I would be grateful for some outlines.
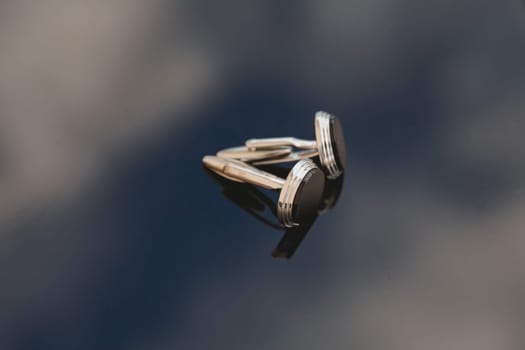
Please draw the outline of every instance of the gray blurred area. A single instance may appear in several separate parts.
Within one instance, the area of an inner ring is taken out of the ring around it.
[[[430,0],[201,1],[127,0],[60,1],[0,1],[0,349],[465,349],[523,349],[525,345],[525,29],[525,5],[517,0]],[[280,237],[227,202],[201,168],[201,156],[251,137],[288,135],[313,137],[313,112],[320,108],[339,115],[346,130],[349,169],[337,208],[320,217],[292,261],[273,260],[269,253]]]

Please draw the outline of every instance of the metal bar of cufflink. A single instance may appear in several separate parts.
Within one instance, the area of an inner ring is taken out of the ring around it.
[[[311,141],[298,139],[291,137],[276,138],[256,139],[250,139],[245,142],[246,146],[250,151],[268,150],[286,146],[292,146],[302,149],[315,149],[318,153],[321,165],[326,172],[328,178],[334,179],[340,176],[343,172],[346,166],[346,149],[342,127],[337,117],[331,115],[325,112],[320,111],[315,114],[315,127],[316,141]],[[259,161],[256,165],[280,163],[289,161],[289,155],[284,157],[272,159],[270,163],[265,160]],[[310,157],[318,156],[312,153]]]
[[[272,149],[278,147],[288,146],[292,146],[299,149],[312,149],[317,148],[317,141],[305,140],[292,137],[281,137],[279,138],[273,138],[253,139],[247,140],[246,144],[249,149],[253,151],[260,149]]]
[[[282,189],[285,183],[285,180],[272,174],[253,167],[243,162],[234,159],[224,158],[216,156],[204,156],[203,161],[205,166],[216,173],[229,179],[238,182],[248,183],[260,186],[266,189],[275,190]]]
[[[297,226],[306,219],[316,214],[324,191],[325,179],[321,170],[310,160],[300,160],[291,170],[285,180],[281,178],[235,159],[223,158],[215,156],[204,156],[203,161],[204,165],[214,172],[231,180],[260,186],[267,189],[276,190],[280,190],[277,209],[277,214],[280,221],[285,227],[292,227]]]
[[[292,148],[287,146],[274,149],[265,149],[251,150],[245,146],[238,147],[234,147],[222,150],[216,153],[218,157],[233,159],[245,162],[249,162],[253,165],[265,165],[300,161],[298,160],[312,158],[318,155],[317,149],[308,149],[296,152],[292,152]]]
[[[234,147],[225,149],[217,152],[217,156],[223,158],[227,158],[239,160],[245,162],[250,162],[266,160],[281,158],[289,156],[292,154],[292,147],[279,147],[270,149],[252,150],[249,149],[245,146],[241,146],[239,147]]]

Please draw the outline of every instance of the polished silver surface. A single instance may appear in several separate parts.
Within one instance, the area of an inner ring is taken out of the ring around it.
[[[251,150],[265,149],[269,148],[271,149],[276,147],[291,146],[301,149],[309,149],[318,147],[316,141],[305,140],[292,137],[282,137],[278,138],[251,139],[246,141],[246,146]]]
[[[260,186],[267,189],[276,190],[281,190],[279,197],[277,209],[277,214],[280,221],[285,227],[292,227],[300,225],[301,221],[311,215],[315,214],[321,200],[324,188],[324,177],[322,173],[315,163],[309,159],[301,160],[292,168],[286,180],[242,162],[234,159],[224,158],[213,156],[205,156],[202,161],[205,166],[216,173],[231,180]]]
[[[269,173],[258,169],[240,161],[214,156],[205,156],[202,161],[206,167],[220,175],[237,182],[244,182],[260,186],[267,189],[275,190],[283,188],[285,180]]]
[[[319,156],[320,162],[329,179],[334,179],[338,177],[343,173],[346,163],[345,148],[345,144],[341,126],[337,117],[322,111],[318,111],[315,116],[315,126],[316,140],[312,141],[304,140],[291,137],[252,139],[247,140],[245,144],[252,151],[268,150],[280,147],[291,146],[301,149],[312,150],[316,152],[308,153],[295,152],[285,157],[259,161],[255,165],[282,163],[305,158]]]
[[[272,158],[268,158],[261,160],[254,161],[252,164],[255,165],[265,165],[276,164],[299,161],[299,160],[312,158],[318,155],[318,149],[307,149],[309,150],[304,150],[296,152],[293,152],[286,156]]]
[[[317,147],[319,154],[320,161],[324,168],[326,169],[328,178],[333,179],[338,177],[343,173],[344,163],[340,162],[337,162],[336,158],[345,158],[340,155],[336,155],[337,141],[335,138],[336,129],[340,127],[337,118],[325,112],[320,111],[316,113],[315,120],[315,130],[317,143]],[[344,152],[344,149],[339,151]]]
[[[278,158],[280,159],[292,155],[292,148],[288,146],[271,149],[250,150],[247,146],[241,146],[239,147],[234,147],[222,150],[216,153],[218,157],[236,159],[245,162],[251,162],[261,160],[270,160]]]
[[[318,152],[317,148],[308,149],[296,152],[292,152],[292,148],[288,146],[279,146],[279,148],[273,149],[259,149],[253,150],[245,146],[239,146],[226,149],[217,152],[217,156],[223,158],[228,158],[250,163],[254,165],[262,165],[277,164],[289,162],[295,162],[304,159],[308,159],[317,156]]]

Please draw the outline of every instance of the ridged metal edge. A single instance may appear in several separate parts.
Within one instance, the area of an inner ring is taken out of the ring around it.
[[[341,175],[342,171],[339,167],[336,161],[335,156],[331,130],[331,120],[336,117],[322,111],[317,112],[315,117],[316,133],[316,137],[318,144],[319,156],[321,163],[325,168],[327,172],[327,177],[330,179],[334,179]]]
[[[294,220],[293,213],[293,203],[298,191],[299,187],[309,172],[318,168],[312,160],[301,160],[291,170],[281,191],[278,202],[278,218],[285,227],[292,227],[297,226],[300,224]]]

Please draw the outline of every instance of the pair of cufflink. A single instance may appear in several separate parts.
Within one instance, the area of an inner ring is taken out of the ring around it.
[[[331,180],[342,177],[346,164],[346,153],[344,137],[341,125],[338,118],[325,112],[320,111],[315,114],[315,128],[316,140],[312,141],[290,137],[259,139],[250,139],[246,141],[245,146],[231,148],[219,151],[216,156],[205,156],[202,161],[207,168],[219,175],[232,181],[251,184],[272,190],[280,190],[277,208],[277,216],[282,225],[287,228],[298,226],[312,216],[317,214],[325,188],[325,177]],[[257,167],[265,165],[285,163],[297,161],[284,179]],[[311,158],[318,159],[321,169]],[[293,148],[300,149],[294,152]]]

